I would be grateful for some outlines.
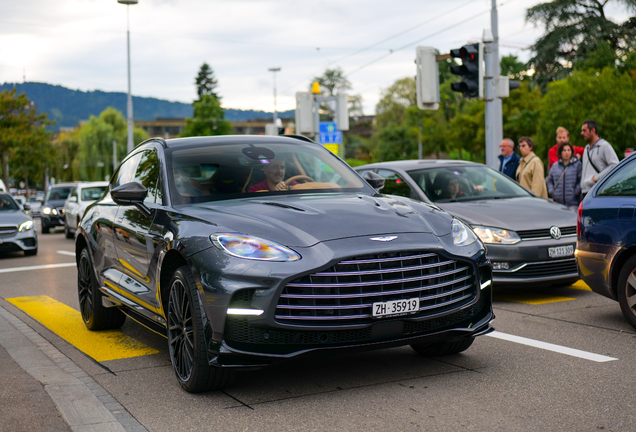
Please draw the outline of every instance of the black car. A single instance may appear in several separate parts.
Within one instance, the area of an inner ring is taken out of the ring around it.
[[[492,331],[491,270],[483,245],[470,228],[437,207],[414,201],[380,195],[344,162],[318,144],[295,137],[227,136],[145,141],[133,151],[116,170],[104,196],[86,209],[76,237],[79,305],[87,328],[96,330],[120,327],[128,316],[167,337],[171,360],[178,380],[185,390],[195,392],[227,386],[237,368],[262,367],[281,360],[327,351],[363,350],[408,345],[424,356],[458,353],[469,347],[476,336]],[[379,186],[370,174],[369,182]]]
[[[630,325],[636,328],[636,221],[635,217],[636,201],[636,152],[624,160],[596,184],[581,203],[578,210],[578,230],[577,255],[581,277],[594,292],[619,302],[623,315]]]
[[[354,168],[361,174],[371,171],[386,179],[382,193],[408,197],[436,205],[470,225],[487,247],[488,256],[493,266],[493,281],[498,285],[540,284],[545,285],[570,285],[579,279],[577,265],[574,255],[576,243],[576,213],[562,205],[537,197],[503,174],[480,163],[454,160],[409,160],[370,164]]]
[[[64,207],[66,200],[76,185],[76,183],[61,183],[50,187],[46,194],[45,199],[41,207],[41,212],[40,216],[41,222],[41,229],[43,234],[48,234],[51,228],[60,227],[64,227]]]

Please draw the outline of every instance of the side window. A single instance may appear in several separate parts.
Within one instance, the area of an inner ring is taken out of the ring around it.
[[[414,196],[411,189],[404,179],[399,175],[395,172],[390,170],[381,169],[377,171],[379,175],[385,178],[385,187],[379,192],[386,194],[395,195],[410,198]]]
[[[76,197],[76,198],[78,197],[77,188],[74,188],[71,193],[70,197]]]
[[[111,182],[111,189],[126,183],[133,181],[138,162],[141,156],[141,153],[138,153],[122,163],[117,173],[113,178]]]
[[[149,191],[144,202],[149,203],[162,202],[158,200],[157,188],[159,175],[159,162],[157,154],[155,150],[149,150],[140,154],[139,163],[136,170],[134,180],[142,185]]]
[[[599,190],[597,195],[602,196],[636,196],[636,159],[635,159],[625,165],[619,170],[613,174]]]

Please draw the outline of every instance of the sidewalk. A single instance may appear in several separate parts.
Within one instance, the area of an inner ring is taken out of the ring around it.
[[[67,357],[21,320],[0,305],[0,407],[0,431],[74,431],[78,432],[125,431],[142,432],[146,430],[135,418],[92,378]]]

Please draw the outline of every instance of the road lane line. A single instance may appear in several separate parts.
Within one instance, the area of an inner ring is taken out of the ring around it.
[[[56,268],[69,267],[75,267],[77,263],[62,263],[60,264],[50,264],[46,265],[30,266],[10,268],[0,269],[0,273],[4,273],[15,272],[35,270],[46,269]]]
[[[505,301],[535,305],[547,304],[552,303],[575,300],[575,298],[550,295],[545,295],[534,293],[525,293],[521,292],[519,293],[508,293],[504,294],[496,293],[494,295],[494,300],[501,301]]]
[[[496,331],[494,331],[486,335],[488,336],[503,340],[509,341],[550,351],[598,362],[607,362],[619,359],[588,352],[540,341],[523,337],[508,334]]]
[[[75,252],[60,250],[58,250],[57,253],[60,254],[64,255],[71,256],[75,257],[76,256]]]
[[[577,290],[583,290],[592,291],[590,287],[584,282],[581,280],[578,281],[567,288],[579,289]]]
[[[91,331],[87,329],[79,312],[72,308],[47,296],[26,297],[6,298],[6,300],[27,314],[78,349],[99,362],[155,354],[160,352],[124,334],[118,330]]]

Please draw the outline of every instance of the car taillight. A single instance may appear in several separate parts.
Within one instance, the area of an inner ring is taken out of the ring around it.
[[[582,218],[583,202],[581,202],[578,208],[577,219],[577,236],[581,237],[580,236],[582,231]]]

